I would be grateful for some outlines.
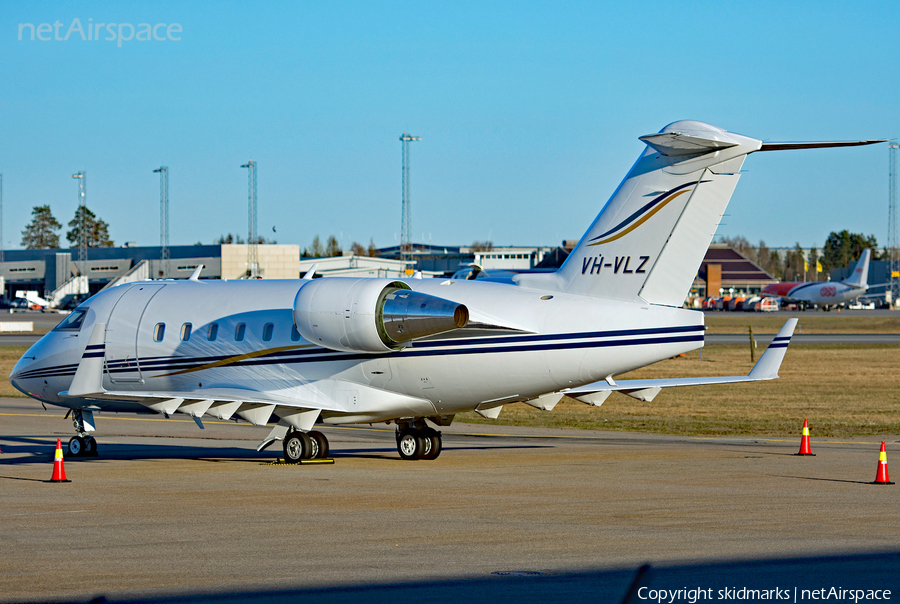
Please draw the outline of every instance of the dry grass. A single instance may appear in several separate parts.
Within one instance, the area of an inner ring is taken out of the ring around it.
[[[13,367],[20,357],[28,350],[28,346],[0,346],[0,373],[3,377],[0,380],[0,396],[5,397],[25,397],[10,384],[8,379]]]
[[[829,313],[807,312],[800,312],[789,315],[799,318],[799,326],[796,333],[817,334],[866,333],[900,333],[900,316],[871,316],[849,315],[833,311]],[[788,317],[782,314],[775,316],[760,313],[730,312],[709,312],[704,315],[709,334],[722,334],[747,333],[748,327],[752,326],[755,334],[775,334],[782,326]]]
[[[767,382],[665,389],[653,402],[645,403],[614,392],[598,410],[566,397],[552,412],[542,412],[523,404],[506,406],[496,423],[511,425],[635,431],[692,435],[782,435],[798,433],[804,418],[809,418],[812,431],[818,436],[840,436],[900,433],[900,348],[893,346],[865,345],[807,346],[793,344],[790,348],[781,370],[781,379]],[[746,374],[752,366],[746,346],[706,346],[701,361],[697,351],[628,374],[624,379]],[[487,422],[474,412],[457,416],[458,421]]]

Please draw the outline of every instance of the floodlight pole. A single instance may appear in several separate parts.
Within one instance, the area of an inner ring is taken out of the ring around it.
[[[87,250],[88,246],[86,195],[86,171],[80,171],[70,176],[74,179],[78,179],[79,183],[79,203],[78,208],[80,216],[79,227],[79,259],[83,265],[80,269],[81,274],[85,274],[85,264],[88,258],[88,254]]]

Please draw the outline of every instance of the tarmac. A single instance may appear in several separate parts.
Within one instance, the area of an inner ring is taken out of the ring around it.
[[[401,461],[397,455],[392,427],[323,428],[331,444],[334,465],[299,466],[271,464],[281,453],[277,446],[257,454],[255,448],[268,429],[230,422],[207,421],[203,432],[188,418],[98,414],[99,458],[65,459],[68,483],[49,484],[57,437],[66,442],[73,432],[61,409],[43,410],[35,400],[0,398],[0,601],[88,601],[99,595],[113,602],[278,602],[289,600],[316,602],[523,602],[622,602],[642,563],[651,565],[633,602],[659,600],[659,590],[712,589],[701,601],[769,601],[775,595],[812,602],[815,589],[892,590],[887,602],[900,595],[900,485],[873,485],[881,438],[817,439],[811,417],[813,457],[798,457],[799,433],[781,438],[691,438],[642,434],[461,425],[444,428],[444,451],[436,461]],[[888,460],[900,465],[900,437],[887,436]],[[679,597],[664,601],[690,602],[687,590]]]

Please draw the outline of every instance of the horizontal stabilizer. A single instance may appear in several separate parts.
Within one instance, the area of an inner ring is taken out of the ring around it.
[[[687,155],[693,155],[712,152],[738,146],[737,142],[717,140],[679,132],[666,132],[638,137],[639,139],[652,147],[662,154],[669,157]]]
[[[739,376],[695,377],[636,380],[616,380],[613,384],[604,380],[562,392],[583,402],[588,402],[588,395],[602,392],[621,391],[642,400],[651,400],[661,388],[671,387],[750,382],[776,379],[798,319],[792,317],[785,324],[748,375]]]
[[[759,151],[791,150],[842,147],[862,146],[886,142],[885,138],[876,140],[840,141],[798,142],[763,142]]]

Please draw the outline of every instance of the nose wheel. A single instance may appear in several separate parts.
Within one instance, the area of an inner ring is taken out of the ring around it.
[[[97,447],[96,440],[90,436],[73,436],[68,443],[68,452],[69,456],[79,457],[82,456],[97,456]]]
[[[397,433],[397,447],[401,458],[405,460],[432,460],[437,458],[442,450],[442,440],[441,433],[428,427],[419,427],[408,425],[399,429]]]
[[[98,456],[97,449],[97,443],[94,437],[87,435],[86,433],[82,410],[78,409],[74,409],[72,413],[74,426],[77,434],[68,441],[68,455],[72,457],[94,457]]]

